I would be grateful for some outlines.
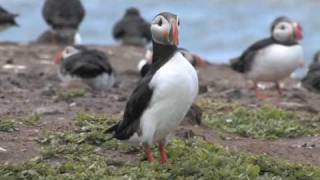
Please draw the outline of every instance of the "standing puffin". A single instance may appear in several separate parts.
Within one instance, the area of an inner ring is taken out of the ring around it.
[[[309,67],[309,69],[307,75],[302,79],[302,83],[303,87],[304,87],[309,90],[320,94],[320,51],[318,51],[315,55],[312,63]]]
[[[261,40],[255,43],[242,53],[241,57],[231,60],[231,67],[235,70],[246,75],[246,78],[253,81],[255,85],[254,87],[256,92],[257,99],[265,99],[266,97],[260,94],[257,85],[258,82],[275,82],[278,92],[281,97],[282,91],[280,86],[279,81],[288,76],[299,67],[303,67],[304,62],[303,57],[303,51],[302,47],[297,42],[303,38],[303,34],[301,26],[298,23],[291,20],[287,17],[283,16],[276,18],[272,24],[271,31],[271,37]]]
[[[89,49],[84,46],[74,45],[76,46],[68,46],[62,51],[56,54],[55,63],[60,65],[58,74],[61,80],[68,85],[70,82],[80,80],[86,84],[90,87],[95,90],[105,90],[111,88],[114,84],[115,80],[114,79],[114,71],[108,60],[108,58],[103,52],[93,49]]]
[[[18,15],[19,14],[14,14],[9,12],[2,7],[0,5],[0,31],[4,31],[8,28],[14,26],[18,26],[18,25],[15,20],[15,19]]]
[[[128,9],[127,9],[125,14],[123,18],[114,25],[113,30],[113,35],[114,39],[119,40],[121,40],[122,44],[126,45],[130,45],[143,47],[148,44],[151,40],[152,39],[150,29],[150,24],[143,19],[140,14],[139,10],[133,7],[132,7]]]
[[[42,10],[42,14],[44,18],[47,23],[51,28],[51,29],[44,32],[37,40],[38,43],[68,44],[69,45],[76,44],[80,43],[80,36],[78,31],[80,24],[84,18],[85,14],[85,10],[80,0],[46,0]]]
[[[131,95],[127,103],[122,121],[108,129],[106,133],[113,133],[113,137],[121,140],[125,140],[129,142],[138,144],[143,146],[149,162],[154,160],[150,146],[151,147],[154,143],[158,143],[161,157],[161,163],[167,162],[167,155],[164,147],[166,143],[167,136],[172,131],[180,124],[198,93],[198,79],[197,74],[194,68],[188,61],[177,49],[179,42],[179,30],[180,22],[177,15],[168,12],[164,12],[157,15],[153,20],[151,25],[151,29],[153,41],[153,54],[151,67],[147,74],[141,79]]]
[[[178,50],[195,68],[208,65],[208,62],[207,62],[197,55],[191,53],[191,52],[184,48],[178,48]],[[145,58],[139,61],[137,68],[142,78],[147,73],[151,66],[152,62],[152,51],[148,49],[146,52],[145,57]]]

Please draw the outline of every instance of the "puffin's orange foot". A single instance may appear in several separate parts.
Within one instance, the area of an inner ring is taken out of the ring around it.
[[[152,151],[149,145],[144,145],[144,149],[147,157],[147,160],[150,162],[154,162],[154,158],[152,152]]]
[[[160,163],[163,164],[167,163],[168,161],[167,153],[164,147],[165,146],[163,142],[159,142],[159,148],[161,159],[160,158]]]

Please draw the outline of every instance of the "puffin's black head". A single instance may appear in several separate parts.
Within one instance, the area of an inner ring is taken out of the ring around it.
[[[287,17],[283,16],[280,16],[274,20],[272,24],[271,29],[272,36],[276,41],[285,43],[288,42],[297,42],[297,41],[302,39],[303,38],[303,34],[302,27],[298,23],[293,21]]]
[[[88,50],[88,48],[84,46],[80,45],[76,45],[72,46],[68,46],[63,49],[63,50],[58,52],[55,57],[55,64],[60,64],[60,63],[62,60],[79,53],[84,51]]]
[[[315,63],[316,63],[320,64],[320,50],[319,51],[318,50],[314,56],[313,61]]]
[[[165,12],[158,14],[153,20],[151,26],[151,31],[154,42],[164,45],[171,45],[178,46],[179,44],[179,36],[180,22],[178,16],[169,12]]]
[[[127,9],[125,15],[130,15],[128,16],[133,15],[140,15],[140,13],[138,9],[134,7],[131,7]]]

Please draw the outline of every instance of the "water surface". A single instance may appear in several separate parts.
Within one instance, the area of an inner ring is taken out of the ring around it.
[[[125,9],[131,6],[138,7],[145,18],[150,21],[157,14],[162,11],[169,11],[178,14],[181,20],[182,27],[181,32],[181,46],[199,54],[209,60],[219,63],[228,62],[229,58],[239,55],[244,49],[257,40],[269,36],[269,27],[274,18],[280,15],[286,15],[300,22],[304,29],[304,33],[305,37],[302,43],[304,47],[306,60],[309,61],[315,52],[319,48],[320,37],[318,33],[320,25],[319,1],[315,0],[302,1],[300,0],[241,0],[234,1],[216,0],[200,0],[194,1],[170,0],[152,1],[142,0],[138,1],[118,0],[82,0],[87,11],[87,15],[81,27],[81,32],[83,43],[88,44],[113,44],[115,43],[111,36],[112,26],[122,16]],[[36,39],[47,27],[41,15],[41,9],[44,1],[36,0],[1,0],[1,5],[13,12],[19,13],[20,17],[17,20],[20,25],[20,28],[12,28],[6,32],[0,33],[0,40],[20,42],[27,42]]]

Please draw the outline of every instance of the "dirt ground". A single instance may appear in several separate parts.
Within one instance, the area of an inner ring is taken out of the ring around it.
[[[6,152],[0,152],[0,163],[19,163],[30,159],[39,154],[40,148],[37,142],[45,133],[50,132],[68,131],[73,129],[72,120],[78,112],[89,112],[97,114],[120,115],[123,110],[128,96],[139,79],[136,69],[137,62],[144,56],[144,49],[129,47],[91,46],[102,50],[108,54],[112,64],[117,72],[118,83],[116,87],[107,92],[101,93],[88,92],[83,96],[71,99],[62,97],[58,94],[65,91],[61,85],[56,73],[58,68],[53,62],[54,54],[63,47],[51,46],[23,45],[6,43],[0,45],[0,117],[22,117],[29,116],[35,113],[39,114],[41,118],[40,122],[35,126],[19,125],[18,130],[10,133],[0,132],[0,147],[5,148]],[[220,134],[202,126],[183,125],[176,132],[180,135],[191,133],[205,138],[208,142],[222,145],[236,151],[243,151],[258,154],[267,154],[277,158],[308,164],[320,165],[320,137],[306,137],[293,139],[264,140],[244,138],[233,135],[225,135],[230,138],[224,139],[220,138]],[[263,102],[256,100],[254,92],[249,89],[250,85],[241,75],[232,71],[225,65],[211,65],[198,70],[201,83],[201,93],[198,98],[225,99],[230,102],[235,101],[248,106],[259,106]],[[298,82],[293,80],[286,80],[284,84],[285,94],[279,102],[276,98],[272,98],[268,101],[286,109],[311,112],[317,115],[320,111],[320,96],[310,93],[299,87]],[[264,93],[276,95],[276,91],[272,88]]]

